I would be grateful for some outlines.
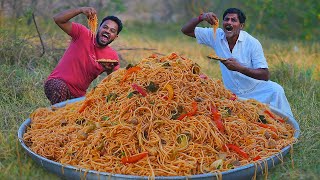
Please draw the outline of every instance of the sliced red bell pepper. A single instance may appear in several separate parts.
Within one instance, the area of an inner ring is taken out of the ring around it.
[[[182,120],[183,118],[187,116],[190,117],[195,115],[198,109],[197,102],[193,101],[192,104],[192,110],[187,113],[183,114],[182,114],[176,119],[178,120]]]
[[[271,117],[272,118],[279,121],[279,122],[284,123],[285,121],[281,118],[277,118],[272,112],[267,109],[263,112],[265,113]]]
[[[259,155],[255,157],[254,156],[253,161],[256,161],[262,158],[260,157]]]
[[[181,114],[177,119],[177,120],[181,120],[188,115],[186,114]]]
[[[270,116],[271,118],[275,119],[275,118],[274,114],[270,112],[270,111],[266,109],[264,112]]]
[[[145,89],[141,87],[134,83],[133,85],[132,83],[132,88],[140,93],[143,97],[147,96],[147,93]]]
[[[172,60],[178,58],[178,55],[175,53],[171,53],[168,57],[169,60]]]
[[[189,112],[187,114],[188,117],[195,115],[198,109],[197,102],[193,101],[192,104],[192,110]]]
[[[218,110],[213,106],[211,106],[211,108],[212,118],[220,132],[224,133],[225,131],[225,129],[223,123],[221,119],[221,116]]]
[[[246,159],[250,158],[249,157],[249,155],[241,149],[240,148],[239,146],[232,144],[226,144],[225,146],[229,149],[234,151],[241,156]],[[224,149],[226,148],[224,147],[223,147]]]
[[[223,124],[221,120],[217,121],[215,121],[215,123],[218,128],[220,132],[224,133],[225,131],[225,129]]]
[[[121,161],[123,164],[134,163],[135,163],[147,156],[148,156],[148,152],[144,152],[130,156],[126,156],[121,159]]]
[[[255,122],[255,124],[256,124],[261,127],[270,129],[271,130],[276,133],[277,131],[277,129],[272,126],[266,124],[260,123]]]
[[[285,119],[284,121],[283,118],[277,118],[278,121],[282,123],[285,123]]]

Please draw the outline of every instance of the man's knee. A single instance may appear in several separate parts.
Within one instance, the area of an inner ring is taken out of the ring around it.
[[[285,93],[283,87],[277,83],[270,81],[270,86],[271,86],[274,93],[280,94],[284,94]]]

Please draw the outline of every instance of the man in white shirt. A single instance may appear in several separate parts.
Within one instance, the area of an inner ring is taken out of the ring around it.
[[[214,49],[216,55],[227,60],[220,62],[220,66],[223,80],[225,87],[240,97],[251,99],[255,99],[261,102],[266,103],[281,110],[283,112],[293,117],[291,109],[282,87],[278,84],[269,80],[270,75],[268,69],[268,65],[260,42],[252,36],[243,30],[246,18],[245,14],[240,10],[236,8],[228,8],[223,15],[223,28],[218,28],[216,31],[216,35],[214,36],[213,28],[208,28],[196,27],[199,23],[205,20],[212,25],[219,23],[217,16],[213,12],[204,13],[197,17],[193,18],[182,27],[181,31],[186,35],[196,38],[198,43],[206,45]]]

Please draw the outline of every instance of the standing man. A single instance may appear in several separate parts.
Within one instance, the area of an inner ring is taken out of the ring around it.
[[[202,14],[198,17],[193,18],[182,27],[181,31],[186,35],[196,38],[198,43],[212,47],[218,56],[228,60],[220,62],[220,66],[224,85],[235,94],[240,97],[251,99],[255,99],[261,102],[266,103],[281,110],[283,112],[293,117],[291,109],[282,87],[278,84],[269,80],[270,75],[268,69],[268,65],[261,45],[259,41],[245,31],[243,29],[245,24],[246,16],[240,9],[234,8],[228,8],[223,15],[223,28],[217,28],[216,37],[214,37],[213,28],[208,28],[196,27],[200,22],[205,21],[212,25],[216,25],[218,22],[218,18],[215,13],[210,12]]]
[[[93,34],[88,28],[81,24],[69,21],[74,17],[81,14],[85,15],[88,19],[96,16],[96,10],[91,7],[78,7],[80,8],[70,9],[57,14],[53,18],[56,24],[66,33],[71,37],[70,45],[57,65],[45,82],[44,89],[45,93],[52,105],[69,99],[84,96],[91,82],[99,75],[104,72],[108,74],[120,68],[118,53],[110,47],[109,44],[118,37],[119,32],[122,30],[122,24],[121,20],[114,16],[108,16],[103,19],[99,26],[96,34]],[[96,62],[100,59],[109,59],[116,60],[119,62]]]

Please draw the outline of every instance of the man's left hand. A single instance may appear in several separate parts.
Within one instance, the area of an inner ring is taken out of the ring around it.
[[[106,71],[108,75],[109,74],[113,72],[114,67],[115,67],[120,63],[116,62],[100,62],[100,63],[103,67],[105,71],[105,73]]]
[[[270,72],[269,74],[268,68],[259,68],[255,69],[249,68],[246,67],[241,65],[235,58],[230,58],[222,62],[228,69],[232,71],[236,71],[250,77],[255,79],[260,80],[268,81],[270,77]]]
[[[240,70],[243,66],[237,62],[238,61],[234,58],[229,58],[225,61],[222,61],[222,62],[229,70],[234,71],[240,71]]]

